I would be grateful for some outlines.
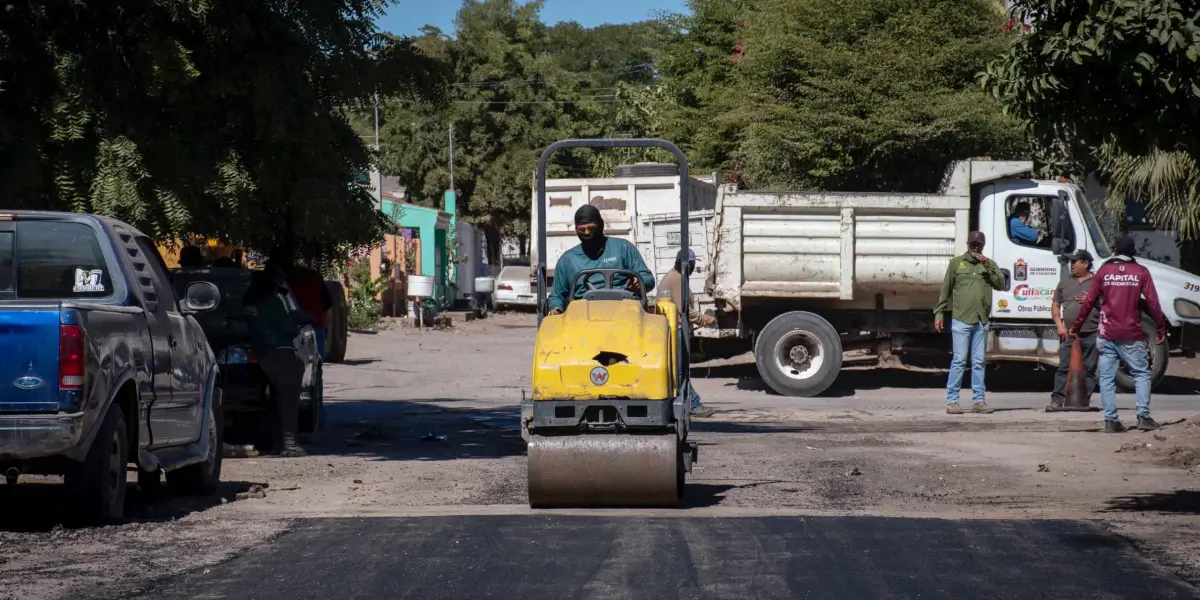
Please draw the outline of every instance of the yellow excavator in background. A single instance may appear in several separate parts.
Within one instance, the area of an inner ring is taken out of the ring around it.
[[[651,507],[677,506],[683,496],[685,477],[697,458],[697,446],[689,440],[690,357],[686,326],[681,327],[689,298],[686,284],[677,303],[665,298],[649,303],[644,289],[633,291],[614,285],[614,277],[638,279],[637,273],[614,268],[580,271],[570,285],[570,301],[562,314],[546,316],[547,298],[546,163],[553,152],[565,148],[659,147],[671,151],[678,159],[680,175],[687,182],[687,159],[675,145],[663,140],[629,139],[560,140],[544,150],[537,167],[538,250],[537,283],[539,326],[535,344],[532,394],[521,403],[522,434],[528,445],[528,495],[531,508],[608,506]],[[680,185],[681,251],[688,251],[688,185]]]

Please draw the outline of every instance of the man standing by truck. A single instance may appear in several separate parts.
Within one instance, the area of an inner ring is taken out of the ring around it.
[[[952,326],[953,354],[947,385],[947,414],[960,414],[964,412],[958,402],[969,351],[971,362],[972,412],[986,414],[994,412],[985,402],[985,352],[993,290],[1001,290],[1004,285],[1004,276],[995,262],[983,255],[986,239],[982,232],[974,231],[968,235],[968,252],[950,260],[935,310],[935,328],[939,333],[944,331],[944,317],[949,301],[953,302]]]
[[[1054,386],[1051,396],[1051,402],[1046,408],[1046,412],[1055,412],[1063,410],[1072,349],[1075,344],[1080,344],[1084,364],[1086,387],[1086,396],[1089,400],[1096,385],[1096,372],[1099,354],[1097,346],[1098,312],[1093,309],[1087,316],[1077,338],[1069,335],[1068,328],[1074,324],[1080,315],[1083,300],[1093,285],[1094,277],[1092,271],[1093,257],[1087,250],[1079,249],[1070,258],[1071,277],[1062,280],[1056,288],[1052,298],[1051,311],[1060,341],[1059,352],[1059,365],[1055,375]]]
[[[1166,323],[1149,270],[1135,261],[1136,243],[1131,236],[1123,236],[1115,245],[1116,255],[1097,270],[1094,282],[1082,303],[1081,310],[1070,331],[1071,335],[1079,335],[1092,308],[1099,302],[1100,314],[1098,327],[1099,377],[1106,433],[1120,433],[1126,430],[1119,420],[1116,404],[1115,381],[1119,361],[1123,361],[1129,369],[1135,384],[1137,427],[1143,430],[1154,430],[1160,427],[1149,415],[1151,378],[1148,360],[1148,349],[1142,325],[1141,297],[1145,297],[1148,310],[1157,328],[1156,344],[1162,344],[1166,338]]]
[[[670,299],[674,302],[678,302],[682,294],[682,286],[687,284],[688,280],[695,269],[696,263],[695,253],[690,249],[686,251],[680,250],[677,256],[673,269],[664,275],[657,287],[659,298]],[[716,320],[714,316],[700,314],[697,303],[689,298],[687,319],[688,327],[688,339],[691,340],[690,330],[692,326],[709,326],[715,324]],[[714,413],[713,409],[703,406],[702,401],[694,387],[691,387],[690,411],[693,416],[702,417],[708,417]]]

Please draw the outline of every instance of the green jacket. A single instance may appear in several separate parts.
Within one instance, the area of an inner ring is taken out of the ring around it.
[[[989,259],[981,263],[970,252],[955,257],[949,262],[937,305],[934,310],[935,319],[942,319],[949,301],[953,301],[952,319],[971,325],[981,322],[988,323],[992,302],[992,290],[1002,290],[1004,283],[1004,276],[995,262]]]
[[[624,239],[606,237],[604,252],[595,260],[590,259],[583,251],[581,246],[577,245],[563,254],[556,264],[552,289],[548,297],[548,305],[550,309],[565,308],[569,300],[570,288],[576,275],[586,269],[620,269],[636,272],[640,277],[643,293],[653,290],[655,286],[654,277],[634,245]],[[603,285],[603,276],[596,274],[588,278],[596,285]],[[618,287],[624,285],[625,276],[614,276],[613,285]],[[575,299],[580,298],[586,289],[582,281],[576,289]]]
[[[295,314],[286,306],[283,296],[278,293],[272,293],[259,298],[252,306],[255,311],[254,317],[251,321],[251,336],[257,356],[263,356],[272,350],[280,348],[293,348],[295,339],[300,333],[300,325],[306,315]]]

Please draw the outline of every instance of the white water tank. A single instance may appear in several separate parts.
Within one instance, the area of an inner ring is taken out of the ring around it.
[[[408,280],[407,296],[412,297],[425,298],[434,296],[434,282],[432,276],[413,275],[409,275]]]

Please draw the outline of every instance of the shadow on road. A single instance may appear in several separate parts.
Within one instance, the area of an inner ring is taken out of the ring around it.
[[[1104,512],[1151,512],[1193,515],[1200,515],[1200,491],[1188,490],[1177,490],[1169,493],[1155,493],[1139,494],[1114,498],[1107,502]]]
[[[525,455],[525,444],[515,426],[517,422],[514,408],[490,409],[469,409],[443,406],[444,404],[468,401],[454,398],[439,398],[408,401],[379,401],[365,400],[329,401],[326,405],[326,427],[304,446],[310,455],[350,455],[373,457],[379,460],[413,460],[432,461],[480,458],[489,459]]]
[[[0,486],[0,505],[6,508],[0,512],[0,531],[7,532],[37,533],[51,531],[58,528],[81,528],[71,517],[73,510],[68,501],[66,489],[58,478],[40,477],[36,481],[22,483],[15,486]],[[157,490],[143,490],[131,481],[127,492],[125,513],[127,522],[155,522],[175,520],[235,500],[238,494],[249,490],[254,483],[241,481],[222,482],[216,494],[209,496],[188,496],[173,494],[166,485]]]

